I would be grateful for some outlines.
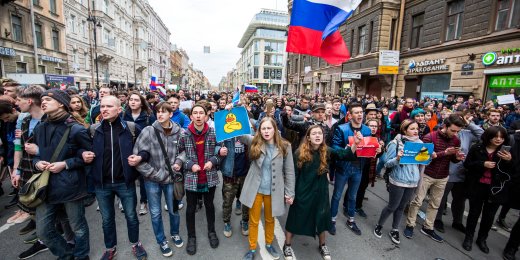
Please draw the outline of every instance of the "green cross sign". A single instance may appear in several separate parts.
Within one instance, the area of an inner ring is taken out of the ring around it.
[[[496,62],[497,58],[497,56],[496,52],[487,52],[489,53],[485,53],[482,57],[482,61],[483,65],[488,66],[492,65]]]

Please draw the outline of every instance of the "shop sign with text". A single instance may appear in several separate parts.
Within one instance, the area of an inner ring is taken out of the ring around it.
[[[488,84],[490,88],[516,88],[520,87],[520,75],[501,75],[499,76],[490,76],[489,79],[489,84]]]
[[[490,66],[495,64],[498,65],[509,65],[516,64],[520,63],[520,54],[510,55],[504,56],[500,56],[495,52],[486,52],[482,57],[482,64],[485,66]]]
[[[435,59],[433,60],[426,60],[418,62],[414,60],[410,60],[408,67],[407,73],[409,74],[416,73],[426,73],[442,71],[448,71],[449,69],[449,65],[445,64],[446,60],[447,59]]]

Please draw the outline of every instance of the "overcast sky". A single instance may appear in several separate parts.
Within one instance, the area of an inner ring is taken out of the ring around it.
[[[237,46],[241,38],[253,16],[263,8],[283,10],[287,11],[287,0],[147,0],[171,32],[170,42],[186,50],[193,65],[207,76],[212,85],[218,85],[222,77],[233,68],[240,57],[240,50]],[[211,54],[203,54],[203,46],[211,46]]]

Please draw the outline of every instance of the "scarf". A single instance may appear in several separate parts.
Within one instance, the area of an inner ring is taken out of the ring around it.
[[[45,119],[49,122],[63,121],[69,117],[70,117],[70,115],[66,110],[60,109],[58,111],[52,114],[47,114],[47,119]]]
[[[89,124],[85,122],[85,118],[81,116],[78,112],[72,112],[72,114],[71,114],[75,121],[77,122],[86,128],[90,127],[89,126]]]

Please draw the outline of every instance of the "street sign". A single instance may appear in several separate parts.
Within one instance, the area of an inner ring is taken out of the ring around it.
[[[379,60],[378,73],[381,74],[398,74],[399,62],[399,51],[385,50],[379,52]]]
[[[341,78],[352,79],[361,79],[361,74],[351,73],[341,73]]]

